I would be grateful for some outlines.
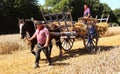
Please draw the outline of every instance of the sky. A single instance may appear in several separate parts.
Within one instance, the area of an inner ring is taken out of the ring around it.
[[[101,3],[106,3],[110,6],[108,7],[111,7],[112,11],[113,10],[117,8],[120,8],[120,5],[119,0],[100,0]],[[43,0],[38,0],[39,4],[44,5],[45,1]]]

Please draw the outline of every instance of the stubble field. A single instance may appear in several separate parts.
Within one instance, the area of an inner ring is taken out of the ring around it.
[[[94,55],[88,54],[85,50],[83,45],[82,40],[76,40],[73,47],[69,52],[64,52],[63,50],[63,56],[61,57],[57,56],[59,55],[59,51],[57,47],[55,45],[53,48],[51,57],[52,59],[53,64],[52,66],[48,66],[48,63],[42,51],[40,63],[40,68],[36,69],[34,69],[33,70],[35,57],[30,52],[29,46],[27,45],[27,41],[25,41],[21,40],[19,34],[7,35],[1,35],[0,38],[0,74],[116,74],[120,73],[120,35],[120,31],[119,27],[115,28],[109,28],[107,32],[105,37],[101,37],[98,44],[98,48],[100,49],[100,52]]]

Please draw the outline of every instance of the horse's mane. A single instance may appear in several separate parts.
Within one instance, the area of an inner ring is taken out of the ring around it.
[[[30,35],[31,37],[33,35],[35,31],[35,27],[33,21],[30,19],[25,19],[25,24],[23,25],[27,28],[26,29]]]
[[[34,24],[32,20],[30,19],[25,19],[25,25],[28,25],[33,27],[34,29]]]

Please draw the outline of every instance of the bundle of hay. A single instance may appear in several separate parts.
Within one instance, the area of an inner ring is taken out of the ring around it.
[[[96,27],[97,31],[100,36],[104,34],[105,34],[106,30],[107,31],[109,24],[105,22],[99,22],[101,23],[96,23]]]
[[[58,25],[51,23],[49,23],[45,26],[50,30],[54,30],[60,27]]]
[[[83,35],[87,33],[86,26],[85,24],[78,22],[74,24],[74,30],[75,30],[77,34],[82,34]]]
[[[73,29],[72,27],[71,29],[72,24],[71,21],[66,21],[66,23],[65,25],[65,21],[60,21],[62,22],[57,23],[59,22],[53,22],[53,24],[59,27],[62,27],[59,29],[63,32],[67,32],[69,30],[70,31],[74,30]],[[60,24],[60,25],[59,26],[59,24]],[[67,29],[68,27],[68,30]]]
[[[53,24],[58,25],[56,26],[65,26],[65,21],[61,21],[61,22],[57,23],[59,22],[53,22]],[[72,25],[71,21],[66,21],[67,26],[71,26]],[[60,23],[60,25],[58,24]]]
[[[75,30],[77,34],[84,35],[86,34],[88,30],[87,29],[87,25],[86,25],[83,23],[78,22],[74,24],[74,29],[75,27],[74,31]],[[105,34],[106,30],[107,32],[108,27],[108,23],[102,22],[100,23],[96,23],[96,25],[95,25],[98,35],[100,35],[100,36],[104,34]]]

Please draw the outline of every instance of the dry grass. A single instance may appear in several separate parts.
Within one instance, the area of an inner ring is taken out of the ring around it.
[[[100,23],[98,23],[95,25],[97,32],[100,36],[104,35],[108,28],[108,23],[102,22]],[[75,31],[79,34],[83,34],[83,35],[87,33],[87,27],[85,26],[88,26],[80,22],[76,22],[78,23],[75,23]],[[90,26],[89,24],[88,27]]]
[[[24,42],[20,39],[19,35],[1,35],[0,38],[0,54],[11,53],[16,50],[21,50],[26,48],[24,47],[27,47],[25,43],[26,42]]]
[[[63,71],[62,74],[113,74],[113,73],[117,74],[117,72],[120,72],[120,56],[119,58],[120,54],[120,50],[119,50],[120,48],[118,47],[119,48],[114,48],[110,50],[112,51],[104,52],[99,54],[93,55],[88,55],[84,56],[84,59],[82,60],[79,59],[81,58],[78,57],[74,59],[74,60],[69,66],[65,67],[64,73]],[[81,62],[79,61],[83,61]]]
[[[109,27],[106,33],[105,32],[105,36],[111,36],[120,34],[120,27]]]
[[[41,55],[40,68],[36,69],[33,69],[35,57],[31,54],[29,49],[26,43],[20,39],[18,34],[16,35],[4,35],[0,36],[0,52],[5,53],[11,53],[13,54],[8,54],[0,55],[0,74],[118,74],[119,71],[120,73],[120,46],[120,37],[119,33],[117,33],[118,35],[111,36],[109,37],[104,37],[100,38],[98,45],[98,48],[101,49],[101,52],[94,55],[91,55],[86,52],[84,48],[83,50],[83,42],[81,41],[75,41],[75,42],[71,51],[69,52],[64,52],[63,57],[58,57],[59,51],[57,47],[55,45],[53,48],[52,52],[52,56],[53,66],[48,66],[48,64],[45,59],[46,59],[42,51]],[[13,52],[15,50],[20,50],[18,51]],[[23,50],[24,49],[26,50]]]

